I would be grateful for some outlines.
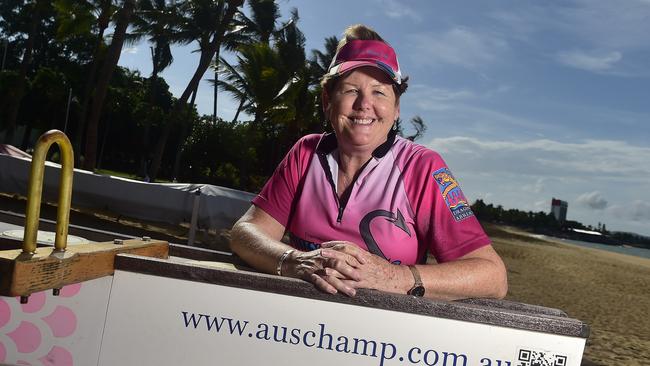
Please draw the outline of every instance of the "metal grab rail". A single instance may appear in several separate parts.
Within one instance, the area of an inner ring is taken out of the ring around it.
[[[37,242],[37,235],[40,216],[40,208],[44,175],[45,161],[46,155],[53,143],[58,143],[61,159],[61,174],[59,184],[59,195],[56,224],[55,243],[55,251],[66,251],[67,239],[72,192],[72,186],[74,166],[74,159],[72,146],[67,136],[59,130],[50,130],[42,135],[38,140],[33,154],[28,187],[25,229],[23,244],[23,253],[33,254],[36,250]]]

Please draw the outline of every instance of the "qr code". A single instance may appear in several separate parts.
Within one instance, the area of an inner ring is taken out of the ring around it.
[[[518,360],[517,366],[566,366],[567,362],[567,357],[563,355],[554,354],[550,352],[538,350],[520,349],[518,355]]]

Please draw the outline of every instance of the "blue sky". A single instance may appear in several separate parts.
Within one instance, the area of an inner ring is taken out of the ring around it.
[[[323,48],[325,37],[341,34],[346,26],[362,22],[374,28],[397,50],[402,72],[410,76],[410,88],[401,100],[402,119],[407,120],[419,114],[426,122],[429,130],[418,142],[441,153],[460,182],[465,194],[472,201],[478,198],[509,208],[549,212],[552,196],[569,202],[568,218],[595,226],[601,221],[609,230],[630,231],[650,236],[650,0],[497,1],[483,2],[474,1],[378,0],[338,1],[280,0],[284,18],[294,6],[300,13],[299,26],[307,38],[307,50]],[[191,46],[173,49],[175,63],[162,74],[178,97],[182,91],[199,61]],[[138,44],[124,50],[119,65],[140,70],[145,77],[151,72],[148,45]],[[199,112],[212,114],[212,87],[204,81],[197,99]],[[223,93],[219,98],[218,115],[225,119],[232,118],[237,105]]]

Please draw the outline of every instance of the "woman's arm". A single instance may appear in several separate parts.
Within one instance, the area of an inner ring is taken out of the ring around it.
[[[416,266],[419,272],[425,289],[425,297],[446,300],[451,300],[465,298],[503,298],[507,292],[507,276],[505,267],[501,259],[491,246],[487,245],[477,249],[453,261],[437,264],[425,264]],[[332,245],[325,243],[323,255],[339,261],[346,261],[341,253],[360,257],[365,263],[357,269],[361,277],[361,281],[344,281],[354,288],[369,288],[404,294],[414,285],[414,278],[407,266],[392,264],[382,258],[363,250],[352,244],[336,244]]]
[[[264,211],[252,205],[247,212],[237,221],[231,230],[231,236],[230,247],[233,252],[254,268],[263,272],[275,274],[277,265],[280,258],[285,251],[291,249],[291,247],[281,242],[285,227]]]
[[[246,213],[235,224],[232,229],[230,247],[232,251],[254,268],[267,273],[276,274],[279,262],[284,253],[293,248],[281,242],[285,227],[262,209],[252,205]],[[351,296],[355,294],[354,287],[343,281],[347,279],[356,280],[360,278],[356,268],[361,264],[355,256],[342,253],[336,258],[328,258],[324,256],[319,248],[311,252],[293,251],[283,260],[281,270],[282,275],[299,278],[312,283],[318,288],[326,292],[332,293],[341,292]]]
[[[391,264],[384,259],[366,251],[351,243],[335,241],[322,244],[324,248],[309,252],[293,251],[283,262],[282,271],[283,275],[302,279],[315,284],[317,288],[330,293],[342,292],[353,297],[357,288],[368,288],[397,293],[405,294],[414,284],[413,276],[407,266]],[[425,290],[425,296],[430,298],[450,300],[463,298],[480,297],[503,298],[507,292],[507,279],[505,267],[501,259],[490,245],[475,250],[453,261],[439,264],[417,265]],[[285,227],[264,211],[253,205],[233,227],[231,234],[231,250],[254,268],[267,273],[276,274],[277,266],[284,252],[293,248],[280,241],[285,231]]]

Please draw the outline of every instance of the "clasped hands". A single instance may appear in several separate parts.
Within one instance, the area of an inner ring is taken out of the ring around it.
[[[331,241],[322,243],[321,248],[307,252],[293,252],[290,258],[285,262],[284,273],[289,276],[299,278],[312,283],[319,289],[325,292],[333,294],[340,292],[350,296],[355,296],[357,288],[365,288],[396,292],[396,283],[404,274],[404,267],[392,264],[385,259],[371,253],[347,241]]]

